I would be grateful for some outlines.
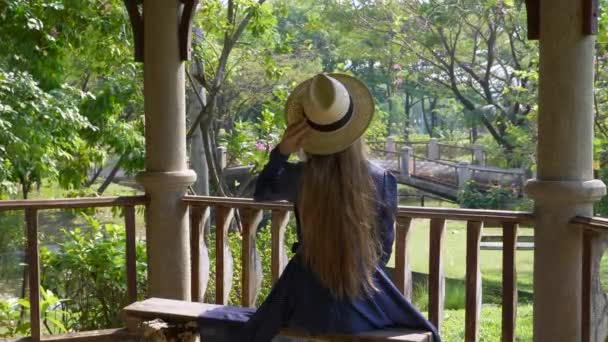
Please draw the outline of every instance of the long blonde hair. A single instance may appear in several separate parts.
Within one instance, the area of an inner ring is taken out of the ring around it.
[[[376,226],[376,215],[375,192],[368,164],[363,149],[363,145],[359,140],[345,151],[326,156],[310,155],[305,163],[301,180],[298,201],[298,207],[301,225],[302,241],[300,252],[306,265],[316,274],[323,285],[336,297],[354,299],[369,293],[375,289],[372,277],[380,255],[379,241]]]

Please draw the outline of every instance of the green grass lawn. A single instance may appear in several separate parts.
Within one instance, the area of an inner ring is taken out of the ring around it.
[[[464,279],[466,267],[466,222],[454,221],[447,221],[444,239],[443,259],[445,276],[454,279]],[[421,219],[415,219],[413,223],[408,249],[411,271],[423,273],[428,273],[429,263],[429,220]],[[496,283],[500,284],[502,280],[502,251],[495,251],[481,250],[480,255],[480,266],[483,282]],[[533,251],[516,251],[518,289],[524,291],[532,291],[533,269]],[[483,234],[492,235],[502,235],[502,228],[483,228]],[[533,230],[528,228],[520,228],[519,235],[533,235]],[[394,267],[394,252],[388,266]]]
[[[501,331],[502,311],[500,306],[488,305],[484,305],[481,309],[479,331],[479,341],[490,342],[497,341],[501,341]],[[443,341],[450,342],[465,341],[465,314],[464,310],[446,310],[444,313],[444,322],[440,329],[440,333]],[[516,325],[516,341],[533,341],[533,322],[532,317],[533,309],[531,304],[518,306],[518,313]]]

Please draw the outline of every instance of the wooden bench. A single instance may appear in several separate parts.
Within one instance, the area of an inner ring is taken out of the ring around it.
[[[138,333],[142,323],[151,320],[160,319],[168,323],[187,323],[192,322],[198,326],[197,320],[200,315],[207,311],[219,308],[221,305],[208,304],[156,298],[151,298],[146,300],[134,303],[128,306],[123,309],[123,317],[127,328],[134,333]],[[280,335],[284,337],[297,338],[301,340],[322,342],[347,341],[365,342],[394,341],[419,342],[433,342],[432,333],[424,331],[416,331],[408,329],[387,329],[362,333],[351,336],[337,335],[311,336],[300,332],[289,330],[283,330]]]
[[[480,250],[503,250],[503,237],[500,235],[485,235],[481,237]],[[517,250],[534,250],[534,236],[518,236],[516,246]]]

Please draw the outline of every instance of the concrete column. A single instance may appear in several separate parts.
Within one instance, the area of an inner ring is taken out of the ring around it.
[[[182,6],[179,1],[155,0],[146,0],[143,5],[145,14],[144,27],[144,89],[146,153],[146,171],[137,175],[137,181],[145,187],[150,203],[146,211],[146,233],[148,257],[148,281],[150,296],[186,300],[190,300],[190,277],[189,224],[187,207],[180,201],[187,187],[195,181],[196,174],[187,168],[185,105],[184,63],[180,60],[178,48],[178,24]]]
[[[220,146],[216,149],[218,164],[218,166],[220,170],[224,170],[226,168],[227,164],[227,148],[224,146]]]
[[[439,154],[439,149],[438,140],[435,138],[431,138],[428,143],[427,148],[427,158],[430,160],[438,160],[440,155]]]
[[[482,166],[485,165],[485,153],[482,146],[478,145],[474,145],[472,146],[473,150],[473,164]]]
[[[470,163],[469,163],[465,161],[461,161],[459,162],[458,163],[457,169],[458,183],[458,188],[460,189],[464,188],[464,187],[469,180],[471,180],[473,171],[470,168]]]
[[[400,174],[405,177],[409,177],[410,175],[410,165],[412,161],[412,149],[413,148],[405,146],[401,151],[400,162]]]
[[[385,149],[386,147],[386,151],[392,152],[396,152],[395,140],[394,136],[389,136],[388,138],[387,136],[386,144]]]
[[[605,185],[600,181],[592,180],[593,176],[593,119],[592,110],[594,37],[582,35],[582,2],[567,0],[540,1],[540,73],[538,131],[538,170],[537,179],[531,180],[526,187],[527,194],[535,200],[534,314],[534,341],[581,341],[581,269],[582,234],[580,229],[568,223],[576,215],[591,215],[593,202],[605,194]]]

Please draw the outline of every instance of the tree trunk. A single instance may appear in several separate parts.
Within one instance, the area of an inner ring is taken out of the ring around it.
[[[404,137],[406,141],[409,140],[410,117],[411,115],[411,104],[412,100],[410,95],[406,91],[405,95],[405,99],[404,112],[405,116],[404,129]]]
[[[202,134],[200,126],[199,124],[195,129],[190,140],[190,156],[191,168],[197,173],[197,179],[193,187],[194,190],[197,195],[208,196],[209,194],[209,172]],[[203,106],[206,105],[206,93],[203,87],[200,87],[200,90],[188,89],[187,98],[187,116],[191,125],[193,123],[197,115],[203,110]],[[192,63],[190,69],[191,74],[198,74],[203,71],[198,70],[196,63]],[[193,91],[199,91],[198,97]],[[199,96],[203,102],[203,103],[199,100]]]
[[[473,124],[471,128],[471,144],[475,144],[478,138],[478,128],[476,124]]]
[[[389,136],[393,134],[394,132],[395,119],[394,116],[394,108],[392,100],[393,92],[392,85],[389,83],[386,84],[387,88],[386,94],[387,98],[388,120],[388,132]]]
[[[433,117],[436,115],[435,110],[437,103],[437,98],[433,98],[432,100],[429,100],[429,106],[428,111],[426,108],[425,110],[424,99],[422,101],[422,115],[425,128],[432,139],[435,136],[434,131],[437,119]],[[431,115],[430,121],[428,115]]]
[[[122,161],[125,157],[126,155],[126,151],[118,160],[108,176],[104,181],[97,191],[99,195],[103,194],[109,185],[111,184],[120,168]]]
[[[88,187],[87,188],[93,185],[94,183],[100,175],[103,170],[103,167],[99,167],[95,172],[91,179],[84,184],[84,187]]]

